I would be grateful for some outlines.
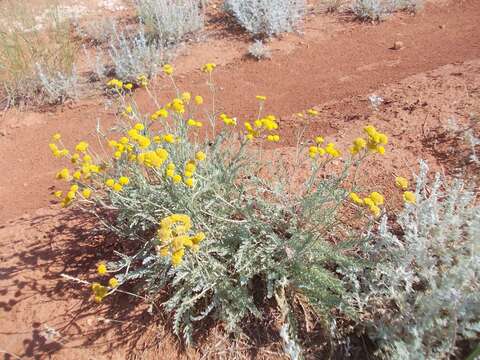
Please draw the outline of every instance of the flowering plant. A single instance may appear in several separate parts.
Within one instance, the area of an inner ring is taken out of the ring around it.
[[[117,79],[110,80],[108,85],[118,102],[117,125],[110,133],[98,132],[110,149],[95,150],[85,141],[80,142],[72,153],[63,147],[60,134],[55,134],[50,147],[56,157],[70,159],[74,169],[62,168],[56,177],[70,183],[67,192],[56,191],[62,206],[74,205],[94,214],[103,226],[118,235],[120,240],[133,244],[131,253],[119,254],[119,261],[99,264],[97,271],[101,277],[111,274],[107,284],[93,283],[92,288],[95,301],[100,302],[129,282],[136,282],[143,298],[153,303],[163,287],[171,289],[165,308],[174,313],[174,330],[190,343],[193,324],[213,313],[231,331],[238,329],[240,321],[249,315],[260,318],[268,299],[275,299],[283,319],[282,336],[286,344],[297,344],[296,323],[292,309],[299,298],[318,316],[328,319],[329,311],[342,303],[343,283],[334,266],[350,264],[353,260],[346,250],[354,246],[347,240],[359,237],[342,218],[345,208],[358,207],[357,215],[372,220],[381,214],[384,197],[376,191],[363,198],[352,192],[351,170],[373,153],[383,154],[389,138],[371,126],[364,127],[366,138],[356,138],[340,173],[327,175],[331,162],[340,160],[342,153],[334,143],[328,143],[320,136],[315,137],[315,144],[306,149],[297,149],[300,158],[311,163],[310,171],[302,175],[282,157],[273,162],[281,167],[283,174],[267,168],[272,162],[265,159],[264,141],[274,144],[280,141],[280,121],[273,115],[262,115],[266,96],[258,95],[259,111],[255,120],[244,122],[245,131],[238,131],[238,118],[216,112],[214,74],[215,64],[206,64],[202,69],[208,76],[207,84],[213,96],[208,105],[202,96],[180,91],[174,80],[174,67],[168,64],[163,67],[164,76],[172,81],[177,96],[162,106],[158,103],[145,77],[140,77],[135,85],[144,87],[157,106],[151,114],[142,114],[131,96],[134,86]],[[291,179],[301,179],[301,187],[293,186]],[[306,115],[314,117],[318,112],[310,108]]]

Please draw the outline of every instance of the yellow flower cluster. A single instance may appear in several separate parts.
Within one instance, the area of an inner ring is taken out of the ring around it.
[[[164,119],[168,118],[169,114],[167,110],[165,108],[161,108],[154,112],[150,117],[151,120],[154,121],[158,119],[159,118],[164,118]]]
[[[315,138],[315,145],[309,147],[309,154],[310,158],[314,159],[318,156],[322,157],[326,154],[330,155],[331,157],[336,158],[341,156],[341,152],[337,149],[336,148],[334,143],[329,143],[324,147],[320,146],[325,142],[324,137],[318,136],[316,137]]]
[[[407,191],[408,187],[409,187],[409,183],[407,179],[402,177],[396,177],[395,182],[395,186],[400,189],[404,191],[403,194],[403,199],[405,203],[415,204],[416,202],[416,194],[411,191]]]
[[[165,64],[163,67],[163,71],[165,75],[169,76],[173,74],[174,70],[173,66],[170,64]]]
[[[91,287],[92,291],[94,295],[94,301],[98,303],[102,302],[104,298],[108,295],[109,288],[113,290],[119,286],[119,281],[115,278],[111,278],[108,283],[108,287],[104,286],[97,282],[94,282]]]
[[[185,163],[183,177],[179,174],[176,173],[176,167],[174,163],[170,163],[167,165],[165,173],[166,177],[171,178],[174,183],[179,183],[183,180],[184,184],[189,187],[193,187],[195,184],[194,174],[197,168],[196,162],[195,160],[190,160]],[[195,159],[198,161],[202,161],[206,159],[206,155],[203,151],[198,151],[195,156]]]
[[[205,234],[202,232],[197,233],[193,236],[189,235],[191,231],[191,220],[188,215],[180,214],[174,214],[164,218],[160,223],[160,227],[158,231],[158,237],[160,241],[160,244],[157,248],[160,256],[171,256],[171,262],[174,267],[180,265],[185,254],[185,248],[189,248],[194,252],[198,251],[200,243],[205,239]]]
[[[385,149],[384,145],[388,144],[388,137],[384,134],[377,131],[374,126],[370,125],[366,125],[363,129],[367,136],[367,139],[365,139],[360,137],[355,139],[351,148],[350,147],[350,152],[353,156],[359,153],[364,149],[367,149],[372,152],[376,152],[382,155],[385,153]]]
[[[134,88],[134,84],[133,84],[129,82],[125,83],[123,81],[114,78],[108,81],[107,84],[108,87],[117,91],[118,93],[122,90],[126,90],[130,91]],[[145,75],[141,75],[137,77],[137,85],[142,87],[146,87],[148,84],[148,80],[146,76]]]
[[[187,120],[187,125],[194,127],[201,127],[203,126],[202,122],[195,120],[191,118]]]
[[[377,217],[381,214],[381,210],[379,206],[384,205],[384,196],[377,192],[372,192],[369,196],[362,199],[357,193],[351,192],[349,195],[350,200],[357,205],[367,207],[374,216]]]
[[[52,152],[52,153],[54,156],[59,158],[64,157],[69,155],[69,151],[66,149],[64,149],[60,150],[55,143],[51,143],[50,142],[49,147]]]
[[[76,198],[79,193],[84,199],[88,199],[92,193],[92,189],[86,186],[81,190],[76,182],[83,178],[84,180],[88,180],[91,176],[92,173],[100,173],[101,169],[100,166],[93,164],[92,156],[88,152],[89,143],[82,141],[75,146],[76,153],[70,156],[70,161],[77,166],[75,170],[72,174],[69,169],[65,167],[56,173],[56,179],[60,180],[64,180],[68,182],[73,181],[76,183],[73,183],[63,197],[63,191],[55,191],[54,196],[62,200],[60,203],[62,207],[66,207],[72,203]],[[59,150],[55,141],[60,141],[61,137],[60,133],[55,133],[52,138],[54,142],[50,143],[49,146],[54,156],[59,157],[68,157],[71,153],[66,149]]]
[[[185,105],[184,100],[183,100],[179,98],[174,98],[171,102],[167,103],[165,107],[166,109],[171,110],[178,114],[184,114],[185,112]]]
[[[253,127],[250,122],[245,122],[244,125],[247,131],[246,139],[252,140],[266,133],[266,137],[267,141],[274,142],[280,142],[280,136],[274,132],[279,128],[276,117],[273,115],[266,115],[268,116],[255,120],[253,123]]]
[[[216,64],[212,63],[208,63],[202,66],[202,71],[206,73],[212,73],[215,68],[216,68]]]
[[[223,122],[225,125],[230,126],[235,126],[237,123],[236,118],[232,118],[223,113],[220,116],[220,118]]]
[[[149,151],[138,154],[137,159],[138,163],[147,167],[154,168],[158,168],[162,166],[164,162],[168,159],[169,155],[169,154],[165,149],[161,148],[158,148],[154,151]]]
[[[124,176],[121,176],[118,180],[118,182],[113,179],[114,178],[109,178],[105,181],[105,185],[111,189],[116,192],[119,192],[123,190],[123,186],[125,186],[129,184],[130,182],[129,178]]]
[[[124,85],[122,81],[114,78],[107,82],[107,86],[111,88],[122,89]]]

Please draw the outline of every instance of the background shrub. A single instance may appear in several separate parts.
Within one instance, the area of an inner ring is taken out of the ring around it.
[[[381,358],[396,359],[447,359],[458,355],[458,345],[469,348],[465,341],[478,339],[480,332],[480,218],[480,208],[475,200],[475,194],[467,190],[461,180],[449,185],[437,177],[432,186],[427,186],[426,176],[427,170],[426,164],[422,163],[416,191],[417,206],[407,205],[396,221],[394,232],[387,227],[387,217],[382,218],[378,236],[372,237],[372,242],[367,244],[366,251],[368,263],[377,265],[347,270],[345,275],[352,280],[351,302],[361,316],[360,324],[366,328],[369,336],[380,346]]]
[[[111,31],[108,37],[107,48],[106,52],[100,47],[95,48],[94,54],[94,58],[84,46],[84,52],[92,72],[91,81],[105,80],[109,76],[114,75],[122,80],[135,83],[140,75],[151,77],[157,73],[162,65],[168,57],[168,51],[160,44],[156,41],[148,39],[142,26],[138,29],[128,33],[130,37],[127,37],[127,33],[119,32],[116,24],[111,23]]]
[[[265,45],[262,41],[258,40],[255,40],[249,47],[248,49],[249,55],[258,60],[267,59],[271,58],[271,52],[267,45]]]
[[[279,34],[283,32],[289,32],[293,31],[295,27],[305,14],[306,6],[305,0],[225,0],[225,8],[238,22],[238,23],[254,36],[271,36]]]
[[[170,46],[178,43],[188,35],[193,33],[203,28],[204,21],[201,9],[202,2],[199,0],[136,0],[136,6],[139,17],[145,27],[145,31],[149,38],[163,46]]]
[[[61,18],[56,8],[52,8],[44,14],[49,20],[48,24],[41,28],[35,22],[33,14],[25,7],[17,2],[8,1],[0,3],[0,80],[7,99],[7,106],[20,103],[27,104],[56,103],[76,96],[77,79],[74,64],[77,47],[70,37],[70,24],[68,20]]]
[[[382,21],[389,15],[396,11],[405,11],[416,12],[421,8],[423,4],[422,0],[354,0],[350,8],[353,13],[359,20],[366,21]]]

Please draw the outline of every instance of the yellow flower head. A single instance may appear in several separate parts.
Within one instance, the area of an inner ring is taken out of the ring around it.
[[[370,199],[372,199],[373,203],[377,206],[384,204],[384,198],[380,193],[376,192],[372,192],[369,196]]]
[[[325,152],[335,158],[340,156],[341,154],[336,148],[335,150],[335,145],[333,143],[329,143],[325,148]]]
[[[105,182],[106,186],[109,186],[107,187],[113,188],[114,184],[115,184],[115,180],[111,178],[107,179]]]
[[[194,100],[196,105],[202,105],[204,101],[203,97],[199,95],[195,96]]]
[[[267,97],[262,95],[257,95],[256,98],[257,100],[262,101],[266,101]]]
[[[175,183],[180,183],[182,179],[182,177],[178,174],[176,174],[172,177],[172,181]]]
[[[416,196],[413,192],[409,191],[405,191],[403,194],[403,198],[406,203],[415,204],[416,202]]]
[[[400,189],[403,190],[407,190],[409,185],[409,181],[406,178],[402,177],[396,177],[395,180],[395,186]]]
[[[202,70],[203,72],[208,73],[212,73],[215,68],[216,68],[216,64],[212,63],[208,63],[204,65],[203,64]]]
[[[119,183],[122,185],[128,185],[130,181],[128,177],[122,176],[119,179]]]
[[[356,193],[352,192],[349,195],[350,200],[356,204],[357,205],[363,205],[364,203],[364,202]]]
[[[131,90],[133,88],[133,84],[132,83],[128,83],[124,85],[124,88],[128,90]]]
[[[107,82],[107,86],[111,88],[115,88],[120,89],[123,87],[123,82],[117,79],[111,79],[111,80]]]
[[[145,129],[144,125],[140,123],[136,123],[134,126],[134,129],[138,131],[143,131]]]
[[[356,138],[353,143],[356,148],[361,149],[365,148],[367,145],[367,144],[366,140],[360,137],[358,138]]]
[[[90,190],[92,189],[86,188],[82,190],[82,196],[86,199],[88,199],[91,195],[92,191]]]
[[[194,185],[194,179],[191,177],[186,177],[185,179],[184,177],[184,182],[186,186],[192,188]]]
[[[184,92],[181,94],[181,98],[184,103],[189,103],[191,99],[191,93],[189,92]]]
[[[320,113],[317,110],[313,109],[308,109],[307,112],[308,115],[312,116],[316,116]]]
[[[103,262],[102,262],[98,264],[97,269],[97,273],[101,276],[105,275],[106,273],[107,275],[107,267],[105,263]]]
[[[61,138],[61,134],[57,132],[58,133],[53,134],[52,139],[54,141],[59,141]]]
[[[202,151],[198,151],[195,156],[196,160],[200,161],[204,161],[206,158],[206,154]]]
[[[69,170],[66,168],[64,168],[57,173],[56,178],[59,179],[68,180],[70,176]]]
[[[119,192],[122,191],[123,188],[121,184],[117,183],[115,183],[112,188],[115,192]]]
[[[204,240],[206,236],[204,232],[200,232],[193,236],[192,238],[192,242],[197,245]]]
[[[192,172],[192,173],[196,171],[196,166],[194,162],[190,161],[186,163],[185,167],[185,171]]]
[[[368,206],[366,207],[371,207],[375,206],[375,204],[371,198],[369,197],[367,197],[363,199],[364,205]]]
[[[376,217],[380,216],[381,212],[381,210],[378,206],[374,205],[373,206],[369,206],[369,209],[373,216]]]
[[[114,288],[118,287],[119,283],[118,279],[114,277],[113,277],[111,278],[110,278],[108,283],[110,288]]]
[[[169,76],[173,74],[174,70],[173,66],[170,64],[165,64],[163,67],[163,71],[165,75]]]
[[[87,142],[83,141],[82,141],[78,143],[75,148],[76,151],[84,153],[87,149],[89,145]]]

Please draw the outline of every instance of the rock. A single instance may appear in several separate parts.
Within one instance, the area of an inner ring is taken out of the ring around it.
[[[438,27],[443,30],[446,28],[446,27],[447,26],[443,24]]]
[[[395,50],[400,50],[404,48],[404,43],[401,41],[395,41],[393,46],[392,49]]]

